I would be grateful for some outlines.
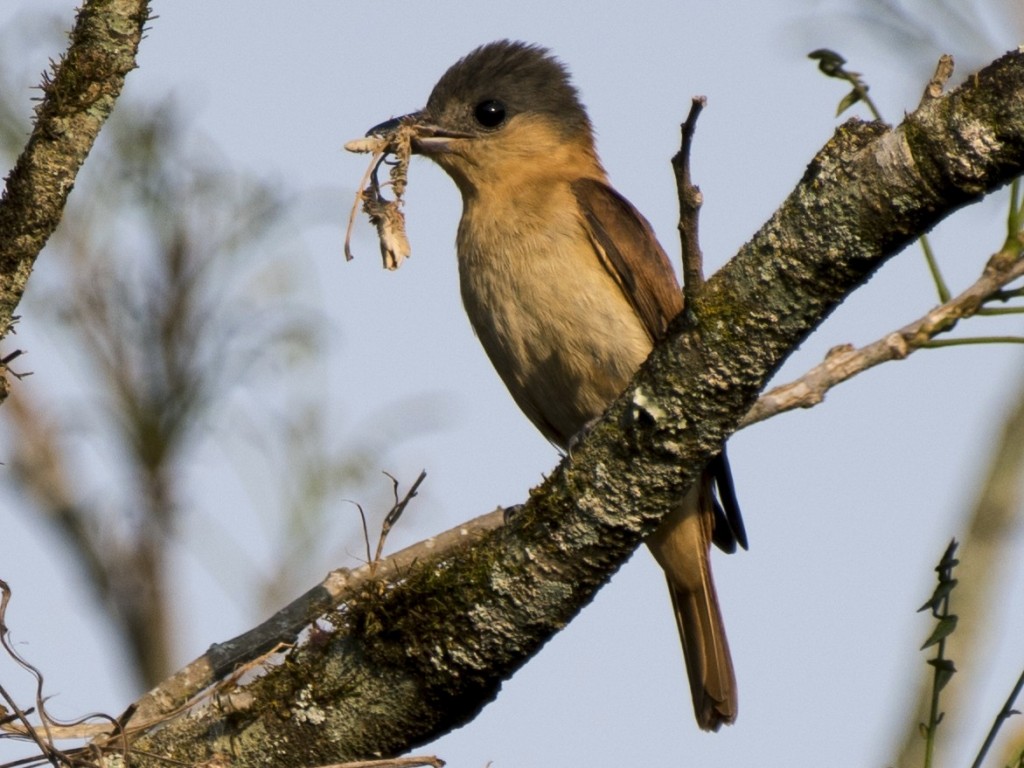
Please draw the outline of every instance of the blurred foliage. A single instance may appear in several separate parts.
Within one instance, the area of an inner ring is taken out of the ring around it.
[[[49,520],[125,642],[140,685],[151,686],[173,670],[174,613],[194,598],[175,567],[175,541],[187,536],[187,548],[251,617],[260,616],[317,582],[328,568],[353,562],[347,553],[364,551],[358,513],[342,498],[376,492],[383,501],[390,484],[379,474],[383,454],[398,439],[431,423],[396,407],[339,437],[338,416],[330,410],[325,365],[329,323],[320,310],[312,264],[297,244],[302,240],[294,214],[298,201],[274,183],[239,172],[191,126],[174,101],[140,104],[122,99],[77,182],[61,226],[46,248],[21,307],[23,335],[10,337],[5,354],[29,341],[14,371],[43,370],[45,374],[20,381],[4,409],[4,458],[12,470],[4,479],[26,513]],[[0,40],[0,147],[10,161],[29,131],[25,83],[35,76],[18,70],[19,51],[45,43],[48,50],[60,50],[55,25],[39,22],[32,33]]]
[[[986,62],[1003,47],[1002,40],[1015,29],[1019,31],[1024,27],[1024,7],[1019,3],[1002,0],[882,0],[860,0],[849,7],[850,13],[866,24],[873,35],[891,41],[909,50],[927,47],[940,49],[951,48],[948,52],[967,58],[964,64],[972,69]]]

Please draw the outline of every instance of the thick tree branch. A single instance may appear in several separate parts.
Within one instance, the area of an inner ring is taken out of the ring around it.
[[[951,94],[928,101],[893,131],[880,124],[846,123],[812,161],[800,183],[771,220],[700,292],[696,328],[678,317],[670,338],[655,351],[629,390],[511,520],[448,556],[412,565],[399,581],[367,580],[352,589],[304,635],[263,664],[260,675],[240,674],[219,684],[184,713],[134,739],[132,762],[164,766],[167,758],[192,764],[229,757],[235,765],[315,765],[403,752],[471,719],[509,677],[582,608],[672,507],[753,404],[758,393],[788,354],[881,264],[944,217],[1024,172],[1024,53],[1005,55]]]
[[[499,527],[504,521],[505,512],[499,509],[413,545],[391,556],[353,570],[341,569],[331,572],[322,582],[260,625],[229,641],[212,646],[206,653],[172,676],[137,702],[132,718],[132,728],[144,728],[179,710],[219,680],[229,676],[237,669],[273,652],[282,645],[295,643],[304,631],[319,618],[364,590],[373,582],[398,583],[418,564],[441,558],[448,559],[486,533]]]
[[[126,74],[136,67],[135,57],[149,13],[147,0],[87,0],[79,11],[70,46],[51,76],[43,77],[43,98],[37,107],[35,126],[27,145],[7,179],[0,205],[0,328],[7,328],[17,307],[36,258],[61,219],[65,203],[78,172],[123,87]]]

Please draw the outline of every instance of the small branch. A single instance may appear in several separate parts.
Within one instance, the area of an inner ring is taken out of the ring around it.
[[[450,555],[475,541],[479,536],[504,524],[504,510],[498,509],[413,545],[377,562],[372,562],[353,570],[339,569],[331,572],[321,584],[313,588],[257,627],[224,643],[214,645],[205,653],[149,692],[138,701],[128,726],[132,730],[144,728],[177,712],[191,700],[242,664],[253,662],[279,646],[294,643],[305,629],[326,612],[360,592],[367,582],[374,578],[397,582],[418,561]]]
[[[691,149],[697,120],[706,103],[705,96],[693,97],[690,111],[681,128],[681,148],[671,161],[676,180],[680,210],[679,228],[682,254],[684,305],[686,312],[691,312],[697,305],[696,298],[704,284],[702,257],[699,241],[699,213],[703,200],[701,190],[692,183],[690,164]]]
[[[951,299],[951,294],[940,269],[929,239],[927,234],[922,234],[918,241],[937,292],[938,296],[940,302],[947,302]]]
[[[936,569],[938,583],[930,599],[918,611],[929,610],[937,622],[930,635],[920,649],[921,651],[936,645],[936,655],[926,662],[933,668],[928,722],[920,724],[926,739],[924,763],[925,768],[931,768],[939,723],[944,720],[944,712],[940,711],[941,693],[957,670],[953,661],[946,653],[947,641],[958,625],[958,615],[950,613],[950,596],[958,582],[953,576],[953,571],[960,561],[954,556],[959,545],[955,538],[952,539]]]
[[[952,329],[959,320],[976,314],[983,303],[999,293],[1003,286],[1024,275],[1024,260],[1016,260],[1005,266],[998,258],[993,258],[981,277],[964,292],[931,311],[927,315],[876,341],[858,349],[848,344],[831,349],[823,362],[792,382],[776,387],[761,396],[741,422],[742,428],[789,410],[814,407],[823,401],[826,393],[837,385],[868,369],[887,361],[904,358],[918,349],[931,346],[946,346],[954,340],[933,341],[933,337]]]
[[[136,67],[135,57],[149,13],[148,0],[87,0],[79,12],[68,49],[51,76],[43,77],[43,97],[36,109],[36,121],[32,135],[9,176],[0,204],[0,326],[7,326],[19,302],[37,256],[61,219],[64,206],[77,174],[122,89],[127,73]]]
[[[385,473],[393,481],[394,505],[387,514],[383,523],[375,555],[371,564],[374,565],[381,560],[383,549],[388,535],[403,513],[410,502],[416,496],[420,486],[426,478],[426,471],[423,469],[407,493],[401,500],[398,496],[398,480],[389,474]]]
[[[869,95],[869,86],[862,78],[862,74],[845,69],[846,60],[838,53],[829,49],[818,49],[808,54],[808,58],[817,61],[819,70],[826,76],[846,81],[851,85],[852,89],[840,102],[837,108],[836,115],[838,116],[857,103],[864,103],[875,120],[883,120],[880,112]]]
[[[1011,717],[1021,713],[1012,707],[1024,688],[1024,672],[1023,670],[1003,707],[997,716],[975,760],[972,764],[972,768],[980,768],[1003,723]]]
[[[1024,343],[1024,337],[1018,336],[982,336],[978,337],[971,337],[951,339],[936,339],[923,342],[920,347],[927,348],[936,348],[958,346],[993,344],[1020,344]]]

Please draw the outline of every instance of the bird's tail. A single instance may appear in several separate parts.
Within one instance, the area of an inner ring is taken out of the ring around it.
[[[696,718],[699,726],[705,730],[717,731],[722,724],[733,724],[737,714],[737,689],[734,670],[721,615],[712,583],[708,572],[707,590],[702,592],[677,589],[669,580],[669,587],[681,640]]]
[[[714,506],[709,482],[698,482],[696,488],[686,495],[683,503],[646,542],[666,574],[681,640],[697,722],[702,729],[716,731],[724,724],[731,724],[737,716],[737,689],[734,671],[710,567],[709,552],[714,524]]]

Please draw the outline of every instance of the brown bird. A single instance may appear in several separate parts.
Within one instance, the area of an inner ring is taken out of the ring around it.
[[[644,217],[611,186],[596,152],[591,123],[564,66],[544,48],[502,40],[477,48],[451,67],[436,84],[424,110],[377,125],[368,135],[385,133],[401,124],[414,126],[413,152],[429,157],[449,174],[461,192],[464,209],[456,237],[462,301],[475,332],[515,401],[545,437],[563,449],[621,393],[684,303],[671,263]],[[702,729],[715,730],[736,718],[737,700],[735,677],[709,563],[711,541],[730,552],[747,543],[724,451],[646,544],[666,573],[682,642],[697,722]]]

